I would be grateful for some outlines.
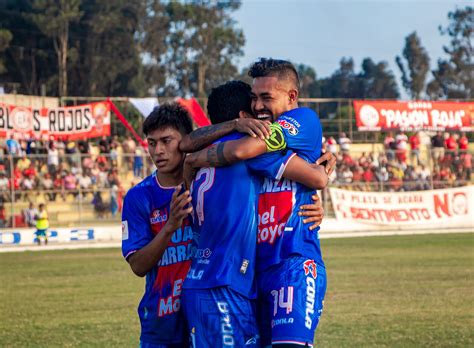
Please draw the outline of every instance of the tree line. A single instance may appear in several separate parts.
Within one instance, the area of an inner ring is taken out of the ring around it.
[[[175,1],[153,0],[0,0],[0,83],[7,91],[33,95],[70,96],[192,96],[201,97],[207,95],[212,87],[234,78],[247,79],[246,70],[238,71],[236,60],[242,56],[246,37],[231,15],[241,6],[241,1]],[[474,24],[474,9],[469,6],[449,12],[447,25],[439,28],[440,34],[450,36],[450,43],[444,49],[447,58],[438,60],[434,69],[430,71],[430,58],[416,32],[407,35],[402,54],[394,59],[401,72],[402,86],[412,98],[442,99],[447,98],[465,99],[473,97],[474,74],[472,56],[472,40]],[[343,98],[399,98],[400,91],[393,73],[386,62],[376,62],[367,56],[357,72],[352,57],[343,57],[336,71],[328,77],[319,78],[313,67],[295,63],[301,76],[301,96],[306,97]]]

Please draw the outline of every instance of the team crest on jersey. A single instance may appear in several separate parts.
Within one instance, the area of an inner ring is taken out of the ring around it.
[[[162,223],[167,221],[168,216],[167,214],[167,210],[163,210],[155,209],[151,215],[150,222],[152,224]]]
[[[317,277],[317,272],[316,263],[313,261],[315,260],[306,260],[303,264],[304,272],[305,270],[305,275],[311,274],[314,279],[318,278]]]
[[[287,129],[289,134],[293,136],[297,135],[299,131],[298,130],[297,126],[294,125],[286,120],[282,119],[284,120],[279,119],[278,122],[282,127],[282,128]]]

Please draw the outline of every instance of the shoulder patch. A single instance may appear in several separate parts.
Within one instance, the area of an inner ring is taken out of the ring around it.
[[[287,145],[285,139],[282,128],[281,127],[278,123],[272,123],[270,126],[271,131],[272,131],[271,135],[269,139],[265,139],[265,141],[267,148],[267,152],[272,152],[281,150],[286,148]]]

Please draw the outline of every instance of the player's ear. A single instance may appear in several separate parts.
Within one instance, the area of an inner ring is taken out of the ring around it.
[[[299,95],[298,90],[295,89],[291,89],[288,91],[289,103],[293,104],[297,102],[298,96]]]
[[[239,118],[253,118],[253,116],[247,112],[242,110],[240,111],[239,112]]]

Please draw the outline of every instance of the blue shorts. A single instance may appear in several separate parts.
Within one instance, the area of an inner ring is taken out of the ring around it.
[[[190,332],[191,347],[196,348],[221,347],[260,347],[260,341],[256,319],[255,305],[255,301],[249,299],[225,286],[211,289],[183,289],[181,297],[181,301]]]
[[[258,274],[257,279],[259,297],[257,303],[258,321],[262,346],[268,346],[272,344],[294,344],[312,347],[315,333],[323,308],[323,302],[326,290],[326,275],[325,268],[304,257],[294,256]]]
[[[35,234],[38,238],[40,237],[44,237],[46,238],[47,236],[46,231],[47,233],[47,229],[37,229],[35,233]]]

